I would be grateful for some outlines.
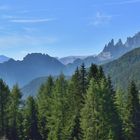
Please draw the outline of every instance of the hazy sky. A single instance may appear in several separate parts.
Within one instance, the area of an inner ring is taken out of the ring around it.
[[[0,0],[0,53],[16,59],[20,59],[28,53],[35,52],[39,52],[46,53],[50,55],[60,57],[70,55],[87,55],[96,54],[100,52],[103,48],[105,44],[113,38],[117,41],[121,37],[125,42],[126,37],[134,35],[136,32],[140,31],[140,0]]]

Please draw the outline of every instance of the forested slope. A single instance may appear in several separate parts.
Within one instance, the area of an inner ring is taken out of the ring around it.
[[[138,49],[135,49],[122,56],[122,57],[116,60],[111,62],[104,65],[103,66],[104,72],[105,70],[106,75],[109,75],[111,78],[115,87],[119,86],[126,89],[126,86],[127,88],[129,82],[133,80],[135,81],[138,87],[140,87],[140,48],[136,48]]]

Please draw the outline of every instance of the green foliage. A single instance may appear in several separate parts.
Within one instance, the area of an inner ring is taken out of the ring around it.
[[[128,97],[126,107],[126,113],[124,123],[125,138],[131,140],[138,140],[140,137],[140,133],[139,135],[140,129],[140,104],[138,95],[138,91],[134,82],[131,82],[131,83],[128,89]]]
[[[43,140],[46,140],[48,136],[48,126],[47,121],[48,123],[47,117],[50,116],[51,106],[50,107],[51,103],[52,92],[54,85],[53,78],[50,76],[49,76],[46,83],[41,86],[37,97],[38,111],[39,125],[39,129],[41,136]]]
[[[50,112],[51,112],[49,117],[48,118],[49,133],[48,138],[50,140],[60,140],[64,139],[64,140],[69,138],[69,127],[71,127],[69,123],[70,119],[69,112],[69,104],[67,92],[68,85],[66,79],[65,81],[65,77],[62,75],[60,75],[60,76],[56,81],[52,95],[51,102],[51,108]]]
[[[36,98],[29,96],[28,99],[23,102],[21,92],[18,86],[19,85],[15,85],[11,91],[11,93],[8,87],[3,80],[0,80],[0,139],[5,138],[12,140],[139,140],[140,136],[140,106],[139,93],[134,82],[131,82],[127,92],[123,90],[119,89],[115,92],[110,77],[106,78],[102,68],[92,64],[90,68],[87,71],[83,63],[80,69],[78,67],[70,80],[66,79],[64,75],[62,74],[57,78],[48,77],[46,83],[41,86]]]
[[[9,133],[8,135],[9,139],[14,140],[18,140],[20,136],[18,135],[20,135],[19,132],[20,134],[19,130],[21,129],[19,129],[21,124],[19,122],[20,117],[21,113],[20,115],[20,110],[19,108],[21,104],[21,98],[22,96],[19,88],[18,85],[15,85],[12,90],[10,95],[10,99],[9,114],[9,121],[8,119],[9,124],[8,125],[9,129]]]
[[[86,94],[87,86],[87,74],[86,69],[84,64],[82,64],[79,71],[79,77],[80,87],[80,91],[83,96]]]
[[[23,116],[25,116],[24,121],[24,134],[25,140],[27,139],[27,140],[31,139],[32,140],[40,140],[41,138],[39,133],[38,124],[38,119],[37,114],[38,114],[37,110],[37,106],[35,101],[33,97],[29,96],[26,102],[25,110],[24,111],[25,115]]]
[[[125,55],[120,58],[116,60],[103,65],[103,68],[106,74],[106,75],[110,75],[112,81],[114,86],[116,87],[114,88],[120,87],[125,90],[127,90],[128,85],[129,87],[129,82],[134,81],[135,81],[136,84],[139,90],[140,90],[140,48],[136,48],[138,49],[135,49],[125,54]]]
[[[5,136],[7,135],[8,131],[8,111],[9,103],[10,97],[9,99],[10,93],[8,86],[4,83],[4,82],[1,78],[0,80],[0,137]]]
[[[72,126],[73,125],[72,129],[71,140],[77,139],[75,140],[80,140],[82,136],[82,132],[80,124],[80,112],[82,108],[84,103],[84,99],[85,93],[83,93],[84,90],[82,92],[81,88],[81,78],[80,74],[81,76],[79,69],[77,68],[70,82],[69,89],[69,93],[73,98],[71,107],[73,111],[73,122]],[[82,68],[83,69],[81,73],[84,72],[83,76],[84,74],[84,77],[82,79],[84,80],[83,83],[84,88],[82,89],[85,89],[86,88],[84,84],[85,82],[86,84],[85,71],[84,64]]]
[[[91,140],[93,139],[98,140],[98,139],[102,140],[107,139],[112,140],[116,140],[120,138],[120,129],[119,124],[115,124],[120,122],[119,121],[116,117],[117,115],[114,107],[113,98],[113,93],[110,84],[106,79],[102,78],[100,81],[100,83],[96,81],[93,79],[91,79],[90,85],[86,95],[84,108],[83,108],[81,113],[82,119],[81,124],[84,134],[84,140]]]

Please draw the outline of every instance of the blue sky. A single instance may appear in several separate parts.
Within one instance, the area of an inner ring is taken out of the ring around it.
[[[1,0],[0,3],[0,53],[16,59],[22,59],[27,53],[36,52],[46,53],[52,56],[56,56],[60,57],[72,55],[87,55],[98,54],[103,48],[106,43],[108,43],[113,37],[117,41],[120,37],[124,42],[128,36],[132,36],[140,30],[140,16],[139,12],[140,4],[140,0],[76,0]]]

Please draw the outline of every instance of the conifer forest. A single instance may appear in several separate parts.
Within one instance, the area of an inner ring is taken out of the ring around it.
[[[127,90],[118,87],[114,89],[112,85],[111,78],[105,75],[101,66],[99,66],[92,64],[87,70],[83,63],[79,68],[76,69],[72,77],[68,78],[62,74],[56,78],[49,76],[47,80],[40,88],[36,97],[31,96],[26,99],[22,99],[22,94],[20,88],[17,84],[10,90],[8,86],[1,78],[0,83],[0,135],[1,139],[16,140],[140,140],[140,106],[139,91],[133,81],[130,82]]]

